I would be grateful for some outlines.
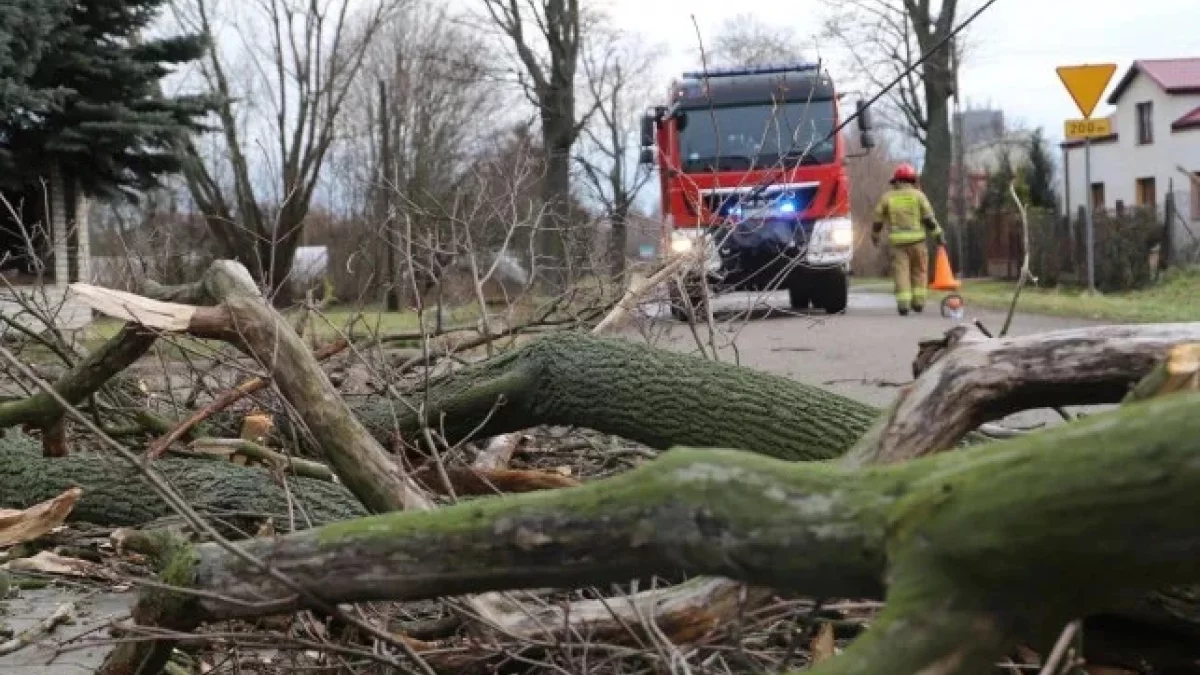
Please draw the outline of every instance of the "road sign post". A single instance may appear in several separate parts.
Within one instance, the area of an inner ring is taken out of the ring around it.
[[[1095,280],[1094,241],[1094,224],[1092,208],[1091,185],[1091,137],[1084,137],[1084,158],[1085,192],[1084,200],[1085,208],[1085,237],[1088,292],[1096,292]]]
[[[1095,292],[1094,230],[1093,207],[1091,196],[1091,147],[1093,138],[1109,136],[1112,132],[1110,119],[1093,120],[1091,116],[1116,69],[1116,63],[1063,66],[1056,68],[1058,75],[1083,116],[1083,120],[1066,120],[1065,125],[1065,135],[1068,140],[1084,140],[1084,178],[1085,182],[1083,199],[1085,215],[1087,275],[1088,291]]]

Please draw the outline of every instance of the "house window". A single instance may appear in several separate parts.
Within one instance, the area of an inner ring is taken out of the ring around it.
[[[1091,184],[1091,207],[1093,211],[1101,210],[1105,210],[1105,194],[1104,183],[1100,182]]]
[[[1138,103],[1136,107],[1137,115],[1137,131],[1139,144],[1149,144],[1153,143],[1153,126],[1152,121],[1153,103],[1149,101]]]
[[[1144,177],[1136,179],[1136,203],[1138,207],[1154,208],[1156,205],[1156,189],[1154,177]]]

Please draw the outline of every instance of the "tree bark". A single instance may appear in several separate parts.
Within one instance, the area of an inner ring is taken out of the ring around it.
[[[925,89],[927,125],[921,187],[929,199],[939,223],[948,223],[948,209],[949,179],[952,153],[949,106],[949,88],[943,77],[933,77],[930,72],[940,66],[948,70],[947,57],[938,52],[926,63]]]
[[[878,415],[878,409],[802,383],[731,364],[700,359],[667,350],[648,349],[628,341],[564,332],[547,336],[518,349],[436,380],[428,391],[430,425],[454,444],[468,437],[481,438],[543,425],[573,425],[620,436],[660,450],[675,445],[718,446],[750,449],[788,460],[817,460],[835,458],[849,449]],[[397,434],[405,440],[417,439],[421,417],[408,406],[374,400],[354,404],[354,411],[377,438]]]
[[[611,239],[609,243],[610,273],[616,282],[623,284],[625,279],[626,263],[626,249],[628,245],[628,217],[630,208],[628,196],[622,195],[617,198],[621,200],[613,209],[611,215]]]
[[[966,341],[951,331],[949,349],[932,362],[924,362],[922,375],[911,385],[902,389],[896,401],[846,459],[855,466],[901,461],[950,448],[967,433],[985,423],[1024,410],[1066,405],[1119,403],[1131,388],[1160,364],[1171,347],[1200,341],[1200,323],[1178,323],[1072,329],[1007,339]]]
[[[364,516],[369,513],[345,487],[332,482],[289,476],[285,483],[267,470],[243,467],[221,460],[166,458],[156,461],[154,467],[163,473],[198,512],[252,533],[264,518],[273,518],[278,530],[287,530],[294,517],[296,529]],[[43,459],[34,443],[17,435],[0,439],[0,507],[22,509],[58,495],[74,486],[82,487],[82,496],[69,515],[69,520],[107,526],[139,526],[175,514],[154,491],[135,488],[144,484],[139,473],[118,459],[101,455],[78,454],[66,460]]]
[[[877,597],[887,588],[888,608],[871,629],[842,656],[817,666],[816,673],[978,673],[1023,638],[1038,638],[1066,620],[1120,606],[1132,594],[1200,580],[1196,552],[1200,523],[1177,515],[1200,509],[1200,395],[1184,394],[1135,405],[1044,433],[865,471],[820,464],[788,462],[738,451],[678,449],[637,471],[577,488],[479,501],[427,512],[384,514],[248,544],[250,552],[333,602],[436,597],[501,589],[598,584],[653,572],[714,574],[822,597]],[[218,546],[206,544],[191,549],[190,587],[213,592],[193,600],[192,608],[206,621],[302,607],[295,594]]]

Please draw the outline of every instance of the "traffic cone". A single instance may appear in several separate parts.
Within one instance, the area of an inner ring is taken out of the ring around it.
[[[934,290],[949,291],[957,290],[961,286],[961,282],[955,278],[952,270],[946,249],[944,245],[938,245],[935,256],[934,277],[929,287]]]

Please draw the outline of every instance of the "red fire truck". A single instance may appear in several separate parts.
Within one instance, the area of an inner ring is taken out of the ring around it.
[[[815,64],[801,63],[764,67],[713,70],[685,73],[671,85],[668,105],[654,107],[641,121],[641,162],[658,168],[665,227],[662,248],[666,255],[680,255],[702,245],[706,252],[687,275],[684,294],[672,285],[672,314],[682,320],[701,304],[704,283],[714,292],[788,289],[792,308],[803,310],[812,305],[829,313],[843,312],[847,304],[848,277],[853,248],[845,140],[835,129],[839,124],[839,96],[828,73]],[[863,147],[873,147],[867,110],[859,100],[857,123]]]

